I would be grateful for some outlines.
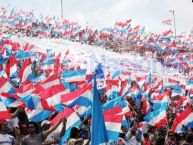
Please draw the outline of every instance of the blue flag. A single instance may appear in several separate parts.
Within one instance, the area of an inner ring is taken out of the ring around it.
[[[99,94],[104,94],[104,89],[106,86],[105,76],[102,68],[103,68],[100,62],[96,67],[95,70],[95,75],[97,83],[97,89],[99,92]]]
[[[99,95],[97,90],[96,77],[95,75],[94,78],[94,92],[92,108],[92,128],[91,132],[92,130],[91,137],[91,144],[93,145],[97,145],[108,142],[108,140],[106,130],[104,119],[103,113],[101,107],[99,99]]]

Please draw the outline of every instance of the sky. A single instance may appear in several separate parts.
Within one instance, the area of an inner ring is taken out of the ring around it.
[[[63,0],[63,17],[69,20],[78,22],[80,25],[85,26],[87,25],[93,28],[100,28],[113,26],[116,21],[125,21],[131,18],[133,26],[140,25],[145,26],[147,32],[159,33],[172,28],[173,30],[173,26],[166,25],[161,22],[164,20],[170,19],[174,20],[172,14],[169,10],[175,10],[176,26],[177,34],[184,32],[189,33],[193,27],[193,4],[192,0]],[[45,16],[49,15],[50,16],[56,16],[61,17],[61,0],[0,0],[0,6],[8,7],[12,8],[14,7],[18,9],[29,10],[33,9],[37,15],[41,14]]]

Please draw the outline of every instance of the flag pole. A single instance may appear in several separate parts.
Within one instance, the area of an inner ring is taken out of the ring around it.
[[[63,0],[61,0],[61,16],[63,19]]]
[[[174,41],[176,37],[176,29],[175,18],[175,14],[174,10],[169,10],[169,12],[171,12],[173,16],[174,26],[174,36],[175,34]]]

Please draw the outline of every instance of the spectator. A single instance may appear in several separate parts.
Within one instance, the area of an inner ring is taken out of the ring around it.
[[[56,144],[56,145],[60,142],[59,141],[61,134],[60,129],[61,131],[60,127],[60,125],[58,128],[48,135],[46,139],[43,141],[42,145],[52,145]],[[51,125],[50,127],[51,123],[47,120],[45,120],[41,123],[41,127],[43,132],[49,129],[50,129]],[[63,125],[62,131],[63,129],[65,132],[66,128],[66,123],[64,120]],[[64,133],[63,131],[62,136]]]
[[[76,127],[73,127],[71,130],[70,136],[67,142],[67,145],[74,145],[81,144],[88,145],[90,141],[90,139],[88,140],[84,143],[84,140],[81,135],[80,129]]]
[[[146,133],[144,133],[143,137],[144,135],[144,143],[142,144],[146,145],[150,145],[149,135]]]
[[[39,130],[37,124],[34,122],[30,122],[28,125],[29,131],[29,135],[28,135],[23,138],[22,137],[21,145],[42,145],[42,142],[46,139],[48,135],[52,132],[59,126],[62,121],[61,119],[57,124],[49,128],[49,129],[42,132],[39,132]]]
[[[165,138],[163,137],[158,137],[156,140],[155,145],[165,145]]]
[[[7,124],[6,120],[5,120],[1,122],[0,125],[0,144],[3,145],[15,145],[15,138],[11,135],[7,134]]]

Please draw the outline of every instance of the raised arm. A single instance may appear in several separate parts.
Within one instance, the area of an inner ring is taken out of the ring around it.
[[[62,121],[62,119],[60,119],[60,121],[58,123],[51,127],[47,130],[43,132],[43,134],[44,138],[45,138],[59,126]]]
[[[19,113],[23,111],[23,109],[21,108],[17,108],[17,110],[13,113],[10,114],[11,118],[16,118],[14,117],[18,116]]]
[[[60,133],[60,137],[64,135],[66,130],[66,120],[63,121],[63,126],[61,132]]]

